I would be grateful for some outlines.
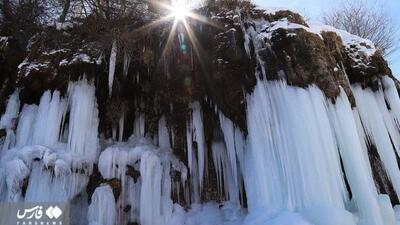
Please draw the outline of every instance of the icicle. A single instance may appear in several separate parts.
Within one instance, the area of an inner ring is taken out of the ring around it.
[[[400,100],[398,92],[395,84],[393,80],[387,76],[386,76],[382,78],[382,83],[384,90],[385,99],[388,104],[390,108],[390,114],[391,114],[394,121],[394,123],[399,129],[400,127]]]
[[[6,136],[3,144],[2,149],[3,152],[14,147],[15,145],[15,135],[13,130],[9,129],[7,129],[6,132]]]
[[[344,201],[347,195],[341,171],[337,147],[324,104],[325,100],[321,91],[315,87],[311,87],[306,90],[301,88],[290,87],[280,82],[258,81],[253,94],[248,97],[247,114],[249,145],[245,153],[246,163],[244,176],[249,209],[251,211],[260,207],[265,207],[270,210],[298,210],[317,205],[329,205],[343,211],[344,207]]]
[[[96,188],[92,196],[91,203],[88,210],[88,219],[89,225],[115,225],[116,215],[116,206],[114,196],[111,188],[109,185],[105,185]]]
[[[70,201],[80,193],[85,190],[89,180],[88,173],[89,175],[88,168],[86,168],[88,162],[84,161],[79,162],[61,158],[56,159],[53,153],[50,157],[54,157],[53,162],[46,166],[54,166],[54,174],[51,173],[44,165],[33,163],[32,167],[33,167],[29,177],[29,184],[26,191],[25,200],[27,202],[61,202]],[[86,169],[86,173],[75,172],[78,171],[82,171]]]
[[[228,201],[234,203],[239,204],[239,188],[236,183],[235,177],[232,173],[232,170],[227,150],[223,142],[214,142],[212,145],[213,160],[215,167],[217,175],[217,179],[218,189],[219,193],[224,193]],[[224,190],[221,189],[224,187]]]
[[[192,111],[193,109],[192,116],[192,121],[194,141],[196,141],[197,145],[197,149],[198,171],[200,190],[203,184],[204,173],[205,159],[206,149],[204,135],[203,121],[203,117],[201,108],[200,103],[196,102],[195,102],[191,104]]]
[[[386,118],[386,121],[381,111],[386,109],[386,104],[381,101],[377,101],[374,93],[369,89],[362,89],[360,85],[356,85],[351,87],[356,101],[362,123],[365,130],[364,140],[370,139],[376,146],[380,157],[396,192],[398,197],[400,197],[400,172],[397,164],[395,152],[392,145],[391,139],[389,135],[387,126],[385,126],[385,121],[388,122]]]
[[[166,122],[165,117],[166,116],[162,116],[159,120],[158,127],[158,144],[161,149],[169,151],[171,150],[171,146],[170,142],[169,133]]]
[[[113,125],[112,128],[112,140],[116,140],[117,134],[117,129],[116,125]]]
[[[24,105],[24,106],[19,117],[19,121],[17,129],[16,140],[16,147],[22,147],[22,146],[30,144],[33,133],[33,128],[38,108],[36,105]]]
[[[356,121],[354,119],[350,104],[344,91],[342,89],[341,94],[337,98],[335,104],[329,103],[330,116],[337,140],[338,140],[338,146],[342,157],[345,170],[356,204],[359,212],[360,224],[365,224],[369,223],[374,224],[385,224],[380,213],[380,209],[377,197],[377,191],[370,170],[369,159],[364,156],[364,151],[358,136]]]
[[[122,142],[123,138],[124,126],[125,113],[123,112],[119,120],[119,130],[118,134],[119,136],[118,141]]]
[[[145,118],[144,114],[140,113],[136,112],[138,113],[135,113],[134,127],[134,131],[133,134],[138,137],[144,137],[145,133]]]
[[[42,96],[40,102],[36,115],[33,131],[32,144],[39,144],[47,146],[52,147],[56,144],[59,139],[61,123],[64,112],[67,108],[66,106],[66,102],[60,98],[60,94],[57,90],[52,95],[50,91],[46,91]]]
[[[170,174],[171,167],[175,171],[181,172],[182,185],[186,182],[187,170],[184,164],[174,157],[168,152],[164,152],[152,145],[150,139],[145,139],[142,137],[131,137],[127,143],[119,143],[104,150],[99,157],[98,166],[100,172],[103,178],[107,179],[118,178],[121,182],[121,193],[119,199],[117,199],[117,224],[125,224],[129,222],[140,222],[145,215],[147,221],[153,207],[159,207],[159,212],[157,209],[157,224],[166,224],[171,216],[172,210],[171,190],[172,186]],[[129,168],[140,171],[141,178],[136,181],[128,174],[132,172]],[[151,199],[145,198],[145,202],[141,202],[142,195],[154,195],[157,199]],[[128,204],[132,207],[128,215],[123,210]],[[151,211],[145,212],[142,206]]]
[[[11,95],[10,96],[7,105],[5,113],[2,116],[0,120],[0,129],[6,129],[6,137],[3,144],[2,148],[3,152],[15,146],[15,128],[17,120],[20,105],[19,96],[19,91],[18,89]]]
[[[114,40],[112,46],[109,63],[109,74],[108,78],[109,92],[109,96],[111,96],[112,92],[113,83],[114,79],[115,68],[116,64],[117,53],[118,49],[117,48],[117,44],[116,40]]]
[[[232,170],[232,174],[234,178],[236,185],[239,186],[240,182],[240,176],[238,162],[243,164],[244,141],[244,138],[240,130],[234,125],[232,121],[227,118],[219,111],[219,119],[222,131],[223,131],[226,147]]]
[[[15,120],[17,119],[20,105],[19,94],[19,89],[16,89],[14,93],[10,95],[6,108],[5,113],[1,116],[0,123],[0,129],[15,129]]]
[[[124,50],[124,60],[123,73],[124,77],[126,77],[128,73],[131,60],[131,57],[127,50]]]
[[[388,108],[384,108],[380,109],[385,119],[385,123],[387,128],[389,132],[394,145],[398,156],[400,157],[400,103],[400,99],[394,81],[386,76],[382,78],[382,82],[383,92],[379,91],[375,93],[377,99],[380,105],[388,105]]]
[[[192,173],[193,169],[194,171],[193,164],[193,144],[192,124],[191,121],[187,122],[186,133],[187,148],[187,152],[188,160],[187,158],[188,164],[188,166],[191,173]]]
[[[68,147],[69,150],[82,156],[84,156],[93,161],[98,157],[98,125],[99,121],[98,116],[97,102],[95,94],[95,89],[94,85],[90,83],[85,79],[78,82],[72,83],[71,82],[68,90],[69,94],[70,107]]]
[[[145,152],[141,158],[140,172],[142,179],[142,184],[140,202],[140,224],[144,225],[148,225],[161,224],[161,189],[162,169],[160,160],[157,156],[150,152]]]
[[[397,126],[395,117],[393,117],[393,113],[390,112],[387,107],[384,107],[387,105],[383,91],[377,91],[374,93],[376,101],[380,107],[379,110],[381,114],[385,124],[388,133],[396,151],[398,156],[400,156],[400,131]],[[399,97],[397,99],[400,101]]]
[[[66,108],[66,102],[60,98],[60,93],[57,91],[55,91],[52,96],[52,98],[48,106],[48,109],[46,117],[47,123],[45,124],[46,128],[44,131],[45,131],[44,135],[44,139],[42,144],[46,146],[54,146],[57,142],[59,139],[61,124],[63,113]]]

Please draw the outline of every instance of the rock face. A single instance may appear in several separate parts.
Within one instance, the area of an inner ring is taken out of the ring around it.
[[[0,80],[1,85],[0,86],[0,109],[3,113],[5,105],[6,100],[11,93],[15,86],[17,76],[18,66],[24,56],[24,52],[18,44],[14,38],[10,37],[0,37],[0,69],[1,73]]]
[[[15,87],[21,87],[21,103],[37,103],[45,90],[59,90],[65,94],[69,80],[77,80],[84,76],[95,81],[100,121],[99,131],[106,138],[112,137],[112,131],[122,117],[126,124],[132,124],[137,113],[146,113],[146,122],[145,133],[152,137],[156,134],[159,119],[164,115],[168,126],[174,131],[175,143],[173,151],[182,161],[186,160],[185,152],[187,121],[191,112],[189,104],[195,101],[200,102],[203,108],[206,145],[211,146],[215,133],[215,128],[219,121],[213,112],[217,109],[237,125],[243,133],[247,134],[246,113],[246,97],[253,89],[258,79],[277,80],[284,80],[290,85],[306,88],[311,85],[316,85],[324,92],[325,96],[335,101],[340,93],[340,88],[344,89],[353,107],[357,105],[349,85],[357,83],[378,91],[380,79],[386,75],[394,79],[386,61],[370,42],[333,28],[307,24],[300,15],[286,10],[269,12],[248,6],[242,10],[214,10],[203,8],[196,12],[209,18],[211,25],[188,19],[192,33],[182,31],[188,39],[191,34],[195,39],[185,41],[186,48],[182,50],[182,44],[175,34],[169,44],[168,40],[172,23],[168,22],[157,27],[137,31],[146,23],[156,18],[151,18],[129,25],[129,20],[117,23],[110,33],[105,32],[109,27],[91,18],[81,21],[70,28],[60,30],[50,27],[32,37],[25,53],[13,43],[12,38],[4,39],[0,42],[0,71],[2,71],[0,93],[0,105],[2,110],[6,98]],[[108,83],[109,62],[111,47],[114,40],[117,45],[116,67],[111,96],[109,96]],[[399,202],[387,177],[380,172],[375,173],[377,185],[382,193],[388,193],[395,204]],[[118,180],[104,180],[94,177],[91,181],[88,192],[93,192],[95,186],[108,181],[118,199],[120,185]],[[215,178],[210,175],[209,194],[204,194],[205,198],[216,198],[206,196],[215,196]],[[133,128],[125,125],[123,139],[127,139],[133,132]],[[382,169],[375,154],[371,159],[375,168]]]

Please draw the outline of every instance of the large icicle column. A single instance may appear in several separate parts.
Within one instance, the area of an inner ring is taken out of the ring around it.
[[[192,112],[189,120],[187,126],[187,132],[186,136],[187,140],[187,157],[188,165],[190,172],[190,176],[191,186],[192,190],[191,197],[192,202],[200,202],[200,195],[202,190],[204,174],[206,149],[204,137],[204,130],[201,106],[199,102],[195,102],[190,105]],[[197,148],[192,147],[195,141]]]
[[[369,163],[358,137],[356,123],[347,96],[343,96],[343,91],[334,104],[325,99],[322,93],[318,88],[311,86],[306,89],[291,87],[281,82],[258,81],[255,91],[248,99],[248,109],[249,145],[245,155],[245,164],[244,175],[250,215],[262,208],[269,209],[265,212],[272,217],[282,210],[301,212],[310,222],[318,224],[323,221],[336,221],[335,224],[356,224],[349,211],[353,211],[351,208],[340,163],[340,156],[343,161],[346,176],[350,185],[360,224],[368,223],[377,224],[387,224],[385,218],[381,213],[381,204],[371,175]],[[324,213],[325,209],[333,214],[328,217]]]
[[[397,194],[400,198],[400,173],[398,164],[396,158],[396,151],[399,151],[399,132],[398,128],[390,114],[394,114],[394,112],[389,112],[387,108],[383,92],[381,91],[374,92],[370,89],[363,89],[358,85],[354,85],[352,89],[357,102],[357,106],[363,127],[364,133],[363,135],[364,139],[369,141],[376,146],[381,160]],[[396,103],[392,106],[396,107]]]

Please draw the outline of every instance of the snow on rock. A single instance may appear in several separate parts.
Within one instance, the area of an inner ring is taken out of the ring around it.
[[[68,30],[73,28],[74,26],[75,25],[71,22],[66,22],[60,23],[62,22],[57,22],[56,24],[55,22],[56,29],[59,30]]]
[[[351,34],[346,31],[337,29],[331,26],[314,23],[306,24],[302,21],[298,21],[284,17],[273,21],[268,21],[264,18],[252,19],[248,19],[241,23],[250,23],[251,26],[242,27],[244,35],[246,53],[250,56],[250,48],[251,50],[250,42],[252,42],[256,51],[257,60],[260,61],[258,50],[259,51],[266,47],[265,41],[271,39],[278,30],[283,29],[288,31],[287,36],[290,37],[296,36],[300,29],[309,33],[317,35],[319,38],[323,39],[322,32],[335,32],[342,40],[344,49],[347,55],[353,62],[352,67],[357,68],[361,71],[371,67],[371,57],[378,52],[374,44],[369,40]],[[281,10],[273,10],[270,14],[267,9],[266,11],[261,10],[267,19],[277,13],[286,12]],[[297,15],[292,13],[286,16]],[[262,66],[266,62],[260,62]],[[365,75],[364,73],[359,75]]]
[[[342,39],[344,45],[349,48],[354,48],[359,52],[357,53],[362,54],[365,56],[372,56],[376,51],[375,45],[374,45],[372,41],[360,37],[349,33],[349,32],[343,30],[337,29],[331,26],[321,24],[313,23],[314,24],[310,24],[310,29],[309,27],[308,31],[311,32],[318,34],[325,31],[329,31],[337,33]],[[353,56],[357,56],[354,53],[353,51]]]
[[[24,73],[23,71],[24,76],[28,76],[31,73],[35,71],[37,71],[46,70],[49,66],[50,61],[40,62],[31,62],[23,61],[18,67],[20,70],[21,72],[23,68]]]
[[[64,61],[65,59],[62,61],[60,63],[61,67],[63,65],[69,64],[70,65],[78,63],[86,63],[95,64],[99,64],[97,60],[89,56],[88,54],[84,53],[77,53],[73,55],[72,60],[68,61]]]

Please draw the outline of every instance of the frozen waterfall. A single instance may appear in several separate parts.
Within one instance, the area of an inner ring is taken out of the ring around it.
[[[131,125],[120,120],[118,142],[114,139],[98,139],[99,115],[94,84],[86,79],[70,83],[67,92],[53,91],[44,92],[38,105],[20,105],[19,92],[15,92],[10,96],[6,110],[0,121],[0,126],[7,131],[3,141],[0,162],[0,200],[7,202],[42,202],[49,201],[70,202],[75,212],[80,212],[74,220],[77,224],[108,225],[135,223],[143,225],[203,225],[207,224],[252,225],[256,224],[353,225],[396,225],[396,213],[387,195],[381,194],[375,183],[369,156],[370,148],[375,148],[397,196],[400,196],[400,172],[397,161],[400,151],[400,99],[394,82],[388,77],[382,79],[379,91],[364,89],[357,85],[351,86],[357,103],[353,109],[344,91],[334,100],[326,98],[321,90],[315,86],[304,88],[289,86],[285,82],[258,80],[253,92],[247,96],[247,132],[242,130],[211,102],[194,102],[188,105],[189,113],[183,132],[184,156],[174,155],[174,141],[176,134],[166,115],[160,115],[153,128],[157,134],[149,133],[147,115],[143,112],[135,111]],[[207,134],[205,111],[213,114],[216,123],[211,138]],[[213,185],[220,202],[204,201],[205,192]],[[131,126],[132,134],[126,141],[121,141],[125,126]]]

